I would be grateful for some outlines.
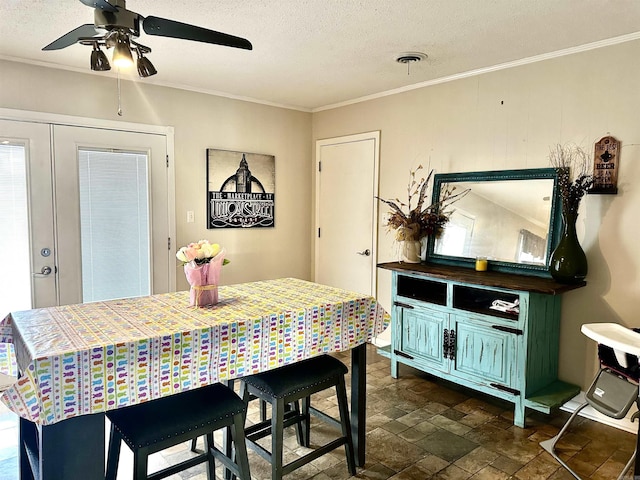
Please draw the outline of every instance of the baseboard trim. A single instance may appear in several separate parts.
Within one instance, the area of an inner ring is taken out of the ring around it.
[[[373,345],[379,348],[391,345],[391,342],[386,339],[378,337],[374,337],[371,342]]]

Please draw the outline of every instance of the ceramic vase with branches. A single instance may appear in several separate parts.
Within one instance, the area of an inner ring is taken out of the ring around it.
[[[410,171],[410,178],[407,188],[407,204],[397,198],[393,200],[387,200],[377,197],[382,202],[389,206],[390,210],[386,226],[395,233],[395,239],[398,243],[400,260],[409,263],[419,263],[421,259],[421,244],[422,239],[431,235],[436,236],[440,234],[444,226],[448,221],[452,211],[447,208],[468,193],[468,189],[462,192],[455,192],[455,186],[446,186],[437,202],[425,203],[428,195],[428,187],[434,171],[430,171],[426,178],[417,176],[423,168],[420,164],[415,170]]]
[[[579,283],[585,280],[588,270],[588,264],[586,255],[579,242],[576,230],[579,206],[582,198],[593,185],[593,175],[588,171],[591,164],[588,154],[582,149],[575,145],[556,145],[550,152],[549,157],[551,165],[558,169],[559,176],[558,185],[562,203],[563,230],[559,241],[551,256],[549,270],[552,277],[557,281],[563,283]]]

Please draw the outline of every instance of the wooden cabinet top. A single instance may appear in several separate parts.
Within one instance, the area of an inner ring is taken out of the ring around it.
[[[377,264],[379,268],[400,272],[404,272],[463,283],[480,285],[513,290],[555,295],[586,286],[585,281],[575,284],[565,284],[559,283],[552,279],[533,276],[490,271],[478,272],[468,268],[426,263],[415,264],[395,262]]]

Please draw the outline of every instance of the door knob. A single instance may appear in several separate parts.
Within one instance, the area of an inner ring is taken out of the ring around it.
[[[361,252],[357,252],[357,254],[364,256],[370,256],[371,253],[369,249],[365,249],[365,250]]]
[[[43,266],[40,273],[32,273],[33,277],[47,276],[51,274],[52,272],[52,268],[48,266]]]

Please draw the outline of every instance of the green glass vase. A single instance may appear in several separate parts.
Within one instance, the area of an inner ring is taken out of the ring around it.
[[[558,282],[572,284],[579,283],[585,280],[588,270],[587,258],[578,240],[576,230],[577,213],[563,213],[563,232],[559,242],[551,257],[549,271],[552,277]]]

